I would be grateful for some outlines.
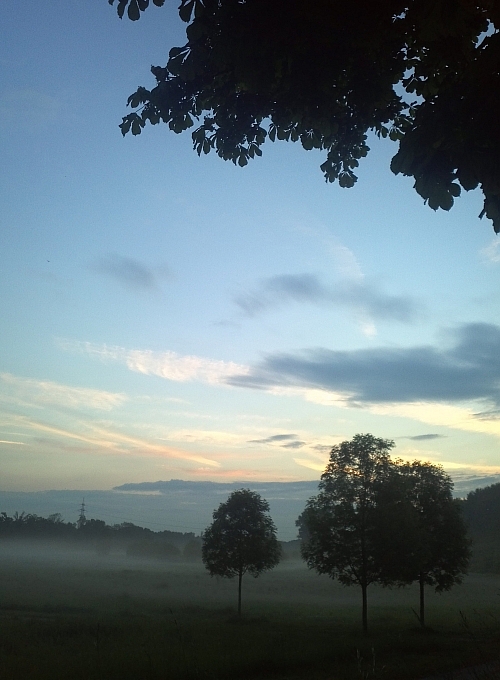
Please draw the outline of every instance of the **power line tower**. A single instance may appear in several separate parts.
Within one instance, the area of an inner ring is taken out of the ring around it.
[[[85,507],[84,497],[83,499],[80,508],[80,512],[79,517],[77,521],[77,528],[80,529],[86,524]]]

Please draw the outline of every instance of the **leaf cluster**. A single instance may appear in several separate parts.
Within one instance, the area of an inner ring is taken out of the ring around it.
[[[500,231],[500,131],[497,121],[500,99],[500,12],[497,0],[379,0],[355,0],[346,4],[343,0],[244,0],[181,0],[179,16],[187,25],[185,46],[171,48],[166,67],[151,67],[157,83],[150,91],[140,87],[127,101],[135,111],[122,118],[121,133],[139,135],[146,123],[166,123],[176,134],[196,125],[192,133],[193,147],[199,155],[214,151],[222,158],[244,167],[250,159],[262,154],[261,146],[267,139],[299,142],[305,150],[317,149],[326,153],[321,169],[327,182],[338,181],[342,187],[352,187],[357,180],[356,169],[369,150],[367,139],[370,132],[400,144],[391,164],[392,171],[414,177],[414,188],[431,208],[449,210],[462,191],[480,187],[484,195],[483,214],[492,220],[496,232]],[[149,0],[118,0],[117,9],[121,18],[126,10],[130,19],[137,20],[149,4]],[[165,0],[154,0],[159,7]]]

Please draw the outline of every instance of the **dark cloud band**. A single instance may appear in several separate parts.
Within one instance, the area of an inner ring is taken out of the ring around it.
[[[500,326],[479,323],[463,325],[452,334],[453,345],[445,349],[429,346],[409,348],[382,348],[348,351],[335,351],[324,349],[309,350],[299,355],[285,354],[276,354],[268,356],[247,375],[233,375],[226,382],[236,386],[265,389],[275,386],[307,387],[343,393],[353,405],[365,403],[431,401],[444,402],[470,400],[487,400],[500,407]]]

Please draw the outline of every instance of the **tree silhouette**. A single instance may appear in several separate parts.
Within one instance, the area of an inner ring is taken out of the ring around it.
[[[150,68],[157,82],[151,90],[140,86],[127,102],[135,110],[123,118],[121,132],[139,135],[146,123],[166,123],[176,134],[194,126],[193,145],[198,154],[214,151],[222,158],[243,166],[260,154],[265,139],[299,141],[305,150],[322,149],[327,156],[321,166],[326,180],[351,188],[356,181],[355,168],[368,152],[367,135],[371,132],[400,143],[391,165],[392,172],[414,177],[414,188],[431,208],[449,210],[463,189],[468,191],[479,186],[484,196],[483,214],[492,220],[495,231],[500,232],[500,127],[497,120],[500,104],[500,4],[495,0],[377,0],[315,0],[180,0],[179,16],[187,25],[185,46],[171,48],[166,66]],[[137,20],[149,4],[149,0],[117,0],[118,15]],[[160,7],[165,0],[153,0]]]
[[[238,577],[238,615],[241,616],[241,596],[243,575],[248,572],[254,577],[258,577],[262,572],[274,568],[280,560],[281,548],[276,536],[276,528],[269,514],[269,504],[257,493],[244,488],[232,493],[226,502],[220,504],[213,514],[213,522],[203,533],[202,559],[211,576],[220,576],[228,578]]]
[[[350,441],[345,441],[332,448],[329,462],[319,484],[319,494],[308,501],[305,509],[298,519],[299,536],[303,541],[301,552],[309,567],[338,580],[345,586],[358,585],[362,592],[362,622],[364,635],[368,634],[367,601],[367,587],[373,583],[388,583],[380,555],[382,547],[380,541],[380,522],[389,514],[381,512],[380,504],[384,501],[383,488],[393,473],[394,467],[389,454],[395,443],[389,440],[377,438],[370,434],[358,434]]]
[[[462,579],[466,572],[471,554],[469,541],[459,502],[455,501],[452,496],[453,482],[440,466],[417,461],[400,466],[399,472],[405,479],[406,497],[415,512],[411,551],[408,555],[408,566],[412,573],[412,580],[418,581],[420,597],[419,610],[420,626],[425,627],[425,585],[433,585],[437,592],[450,590],[453,585],[461,583]]]

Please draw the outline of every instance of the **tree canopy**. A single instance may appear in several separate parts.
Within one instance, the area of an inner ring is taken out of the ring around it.
[[[276,536],[276,528],[269,514],[269,504],[257,493],[244,488],[233,492],[213,513],[213,523],[203,532],[202,559],[211,576],[220,576],[228,578],[238,577],[238,614],[241,615],[241,591],[243,575],[248,572],[255,577],[277,565],[281,556],[281,548]]]
[[[471,566],[472,570],[483,573],[487,572],[500,573],[500,482],[489,486],[477,489],[469,493],[466,500],[461,502],[463,514],[471,536],[473,548]]]
[[[397,483],[403,498],[400,510],[404,522],[407,526],[408,541],[400,552],[399,559],[395,561],[396,575],[401,581],[418,582],[420,595],[419,618],[422,627],[425,626],[425,610],[424,589],[425,585],[432,585],[438,593],[449,590],[456,584],[460,584],[467,571],[471,554],[468,536],[459,501],[454,500],[452,495],[453,483],[450,477],[441,466],[414,460],[412,463],[399,463],[397,470]]]
[[[367,634],[367,587],[375,582],[385,586],[404,585],[417,581],[420,587],[420,623],[424,625],[424,585],[433,585],[437,591],[449,590],[454,584],[459,583],[467,568],[470,555],[469,541],[459,505],[452,498],[452,481],[441,467],[418,461],[411,463],[391,459],[390,451],[394,446],[394,441],[376,438],[370,434],[358,434],[350,441],[345,441],[332,448],[329,462],[321,478],[318,495],[310,499],[297,523],[302,544],[301,552],[309,567],[337,579],[344,585],[361,587],[363,632]]]
[[[373,583],[385,583],[384,573],[380,556],[381,545],[377,538],[380,533],[379,521],[397,515],[380,512],[380,493],[389,477],[393,466],[389,454],[395,442],[377,438],[370,434],[358,434],[350,441],[345,441],[332,448],[329,462],[321,478],[318,495],[309,500],[304,511],[297,521],[299,536],[303,542],[301,552],[309,567],[337,579],[345,586],[359,585],[362,592],[362,618],[364,634],[368,631],[367,608],[367,587]],[[395,506],[391,504],[391,510],[395,510]]]
[[[180,0],[179,17],[187,24],[185,45],[171,48],[166,65],[151,67],[157,85],[150,89],[140,86],[127,102],[135,110],[122,119],[121,133],[139,135],[146,124],[166,123],[177,134],[195,126],[191,136],[198,155],[214,150],[220,157],[242,166],[261,153],[265,139],[300,142],[305,150],[318,149],[326,153],[321,169],[327,182],[338,181],[342,187],[352,187],[357,179],[355,172],[361,158],[367,155],[369,132],[400,144],[391,162],[392,172],[414,177],[414,188],[432,209],[450,210],[461,191],[480,188],[484,196],[483,214],[492,220],[495,232],[500,233],[500,128],[497,123],[500,106],[500,4],[495,0],[355,0],[348,3],[338,0]],[[149,0],[117,0],[117,14],[137,21],[149,5]],[[158,8],[166,0],[152,0]]]

